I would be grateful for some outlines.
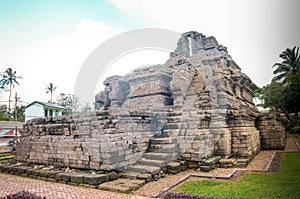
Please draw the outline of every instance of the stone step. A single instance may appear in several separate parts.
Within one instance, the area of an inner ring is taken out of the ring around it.
[[[137,177],[142,173],[136,172],[123,172],[119,174],[120,178],[131,179],[137,179]]]
[[[170,116],[181,116],[182,115],[182,111],[172,111],[174,112],[170,112],[169,115]]]
[[[182,118],[181,114],[180,116],[175,116],[167,117],[168,124],[169,123],[181,123]]]
[[[188,92],[186,96],[185,101],[188,100],[193,101],[197,101],[198,99],[199,98],[195,95],[196,94],[192,92]]]
[[[108,115],[102,114],[104,115],[97,115],[96,113],[92,113],[87,115],[82,115],[81,117],[77,117],[69,119],[70,121],[74,121],[75,123],[76,125],[76,123],[89,122],[93,120],[97,117],[102,119],[105,120],[103,119],[108,119]]]
[[[122,172],[124,173],[120,173],[120,178],[130,179],[132,180],[137,179],[144,180],[146,183],[151,181],[152,179],[152,174],[148,173],[131,172]]]
[[[128,171],[134,172],[145,173],[157,174],[159,173],[161,168],[160,167],[145,165],[140,165],[139,164],[135,165],[129,166],[125,169]]]
[[[177,136],[179,134],[180,130],[181,129],[170,129],[168,130],[163,130],[161,134],[161,137],[168,137]]]
[[[173,144],[177,142],[177,139],[173,137],[160,137],[156,138],[150,138],[150,145],[163,144]]]
[[[176,174],[180,172],[181,171],[181,167],[180,163],[176,162],[169,162],[167,165],[167,172],[172,174]]]
[[[236,167],[243,168],[245,168],[248,164],[250,160],[247,158],[238,158],[237,160],[236,158],[237,165],[236,163]]]
[[[219,161],[219,159],[220,161],[222,157],[220,156],[214,156],[212,157],[211,157],[207,159],[202,162],[202,165],[207,166],[213,165],[218,163]]]
[[[168,123],[163,126],[164,131],[165,130],[174,129],[180,129],[181,127],[181,122],[179,123]]]
[[[142,165],[156,166],[157,167],[164,168],[162,167],[166,166],[166,162],[162,160],[156,160],[143,158],[139,160],[138,163]]]
[[[145,182],[144,180],[134,179],[135,180],[127,179],[119,179],[112,181],[101,184],[98,187],[99,189],[104,190],[116,192],[125,193],[130,193],[135,190],[137,190],[137,189],[145,184]]]
[[[171,158],[171,154],[169,153],[162,153],[148,152],[149,153],[145,153],[143,156],[144,158],[158,160],[167,160]]]
[[[172,144],[159,144],[151,145],[148,150],[149,152],[153,152],[168,153],[177,153],[179,149],[179,145],[178,143],[174,144],[176,143]]]

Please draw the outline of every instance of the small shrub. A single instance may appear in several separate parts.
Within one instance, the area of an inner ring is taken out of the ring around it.
[[[14,194],[11,194],[4,197],[1,197],[0,199],[47,199],[46,197],[42,197],[35,194],[31,193],[27,191],[21,191]]]

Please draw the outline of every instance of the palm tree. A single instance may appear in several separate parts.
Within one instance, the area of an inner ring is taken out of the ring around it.
[[[9,108],[8,106],[9,111],[11,110],[10,105],[11,100],[12,88],[13,88],[15,83],[19,85],[18,81],[17,80],[18,78],[22,78],[20,76],[16,76],[16,71],[13,71],[12,68],[8,68],[4,71],[6,72],[1,73],[2,77],[2,79],[0,81],[0,88],[2,89],[7,85],[9,85]]]
[[[50,84],[46,86],[46,93],[49,93],[50,91],[51,98],[50,102],[52,102],[52,96],[53,92],[55,92],[57,87],[52,84],[54,83],[48,83]]]
[[[275,67],[277,67],[273,74],[276,75],[273,79],[273,81],[282,82],[285,86],[288,81],[289,81],[291,77],[299,71],[300,71],[300,60],[299,47],[296,47],[296,46],[292,49],[288,48],[280,54],[280,59],[281,57],[282,61],[281,63],[276,63],[272,66]]]

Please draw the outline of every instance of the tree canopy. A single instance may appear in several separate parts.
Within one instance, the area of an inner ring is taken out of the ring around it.
[[[289,82],[298,71],[299,73],[300,64],[300,60],[299,47],[296,47],[296,46],[292,49],[288,48],[280,54],[280,58],[282,59],[282,62],[273,64],[273,67],[276,68],[273,73],[275,76],[273,79],[273,81],[281,82],[285,84]]]
[[[4,89],[8,84],[9,86],[9,101],[8,99],[9,104],[8,108],[9,112],[11,109],[11,105],[10,107],[11,102],[12,88],[14,87],[14,83],[15,84],[19,85],[19,82],[16,80],[21,78],[21,77],[16,75],[16,71],[13,71],[12,68],[8,68],[3,72],[1,73],[2,79],[0,81],[0,89]]]
[[[58,104],[67,108],[67,113],[69,114],[77,112],[79,107],[80,107],[79,99],[74,95],[62,93],[60,94],[59,95],[57,101]]]
[[[51,96],[50,101],[51,103],[52,101],[52,96],[53,92],[55,92],[57,87],[56,86],[55,87],[53,83],[49,83],[46,87],[46,93],[50,93],[50,98]]]
[[[285,114],[290,121],[292,126],[299,125],[299,121],[300,103],[300,60],[299,47],[294,46],[292,49],[288,48],[280,54],[280,58],[283,60],[279,63],[275,63],[272,67],[276,68],[273,73],[275,75],[271,83],[259,89],[255,92],[255,96],[261,98],[264,106]]]

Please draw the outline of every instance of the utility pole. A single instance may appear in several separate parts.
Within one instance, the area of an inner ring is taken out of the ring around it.
[[[15,94],[15,113],[14,111],[15,115],[15,146],[17,144],[18,138],[18,134],[17,119],[17,100],[18,102],[17,91]]]

